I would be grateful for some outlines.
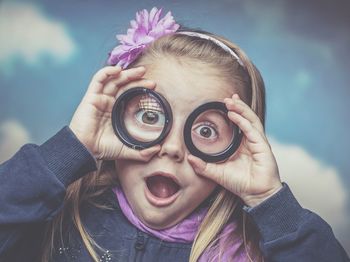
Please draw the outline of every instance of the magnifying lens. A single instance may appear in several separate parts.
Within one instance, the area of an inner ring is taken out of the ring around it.
[[[228,111],[224,103],[220,102],[209,102],[198,107],[190,114],[185,123],[184,130],[184,137],[185,143],[188,149],[193,155],[198,157],[207,162],[219,162],[224,160],[231,156],[237,149],[241,143],[242,133],[238,126],[229,119],[227,115]]]
[[[170,105],[164,97],[153,90],[141,87],[136,87],[128,90],[121,94],[116,101],[112,110],[112,125],[115,133],[124,144],[132,148],[139,150],[153,146],[162,142],[170,131],[172,124],[172,113]],[[231,156],[237,149],[241,143],[242,135],[241,130],[227,116],[228,111],[224,103],[214,101],[203,104],[196,108],[188,117],[185,123],[183,131],[185,143],[190,153],[198,157],[207,162],[219,162],[224,160]]]
[[[119,96],[114,105],[112,111],[112,125],[115,133],[124,144],[134,149],[140,150],[151,147],[162,142],[170,130],[172,123],[172,114],[170,106],[164,97],[158,93],[149,89],[141,87],[136,87],[126,91]]]

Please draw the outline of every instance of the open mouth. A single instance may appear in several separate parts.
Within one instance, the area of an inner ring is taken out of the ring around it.
[[[155,197],[165,199],[163,198],[168,198],[172,196],[178,192],[180,188],[180,187],[175,181],[175,180],[170,177],[161,175],[156,175],[146,178],[146,182],[148,189]]]

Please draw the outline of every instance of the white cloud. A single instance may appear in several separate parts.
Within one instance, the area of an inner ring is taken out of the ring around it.
[[[336,169],[323,163],[312,156],[299,146],[293,145],[285,145],[278,142],[273,139],[269,139],[278,164],[281,180],[287,183],[290,187],[293,193],[303,207],[315,212],[330,224],[335,232],[337,236],[344,236],[344,230],[349,231],[349,224],[347,216],[347,192]]]
[[[30,136],[28,132],[18,121],[14,120],[8,120],[0,124],[0,163],[4,162],[14,155],[20,148],[22,146],[30,141]]]
[[[30,65],[39,63],[41,55],[47,55],[56,62],[64,62],[76,51],[76,45],[69,35],[64,24],[56,20],[49,18],[37,7],[31,4],[11,2],[6,1],[0,5],[0,67],[11,66],[14,60],[20,59]]]
[[[301,147],[296,145],[288,145],[279,143],[274,138],[269,138],[270,143],[278,164],[281,180],[288,184],[296,198],[303,207],[311,210],[319,215],[331,225],[338,239],[345,244],[348,242],[348,236],[350,225],[347,218],[346,206],[347,196],[346,190],[340,179],[340,176],[335,168],[326,165],[312,156]],[[26,143],[30,142],[31,138],[28,132],[22,124],[15,120],[8,120],[0,124],[0,164],[8,159],[15,153]],[[350,247],[343,246],[350,252]]]

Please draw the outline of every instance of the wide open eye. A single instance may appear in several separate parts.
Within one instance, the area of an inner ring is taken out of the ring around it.
[[[148,110],[140,109],[137,113],[136,111],[135,117],[139,123],[140,122],[142,124],[154,126],[163,127],[165,122],[165,117],[163,112],[156,111],[152,110]]]
[[[208,109],[196,114],[193,121],[191,124],[191,141],[194,147],[199,151],[204,154],[211,155],[219,154],[229,147],[234,138],[234,131],[232,122],[228,118],[226,112],[220,110],[212,109]]]
[[[142,94],[131,98],[125,106],[126,110],[123,116],[123,119],[126,129],[130,136],[139,141],[144,142],[150,142],[158,138],[161,134],[163,130],[166,123],[166,115],[162,105],[160,103],[156,98],[150,95]]]
[[[161,143],[171,129],[172,123],[172,112],[169,104],[162,95],[150,89],[142,87],[134,87],[123,92],[117,99],[113,107],[112,114],[112,123],[113,129],[118,138],[126,145],[130,147],[138,150],[151,147],[152,146]]]
[[[198,106],[187,118],[184,128],[183,134],[186,146],[190,153],[206,162],[219,162],[228,158],[237,150],[241,142],[241,132],[238,127],[227,116],[228,111],[225,104],[217,101],[212,101]]]
[[[218,133],[215,126],[212,123],[206,122],[202,123],[200,123],[196,125],[193,129],[194,132],[197,137],[203,139],[214,140],[218,137]]]

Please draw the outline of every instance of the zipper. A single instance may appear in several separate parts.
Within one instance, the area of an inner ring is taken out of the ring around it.
[[[146,243],[147,241],[146,237],[142,232],[138,230],[137,233],[137,237],[136,241],[134,245],[135,251],[135,262],[140,261],[141,261],[143,254],[144,251],[146,247]]]

